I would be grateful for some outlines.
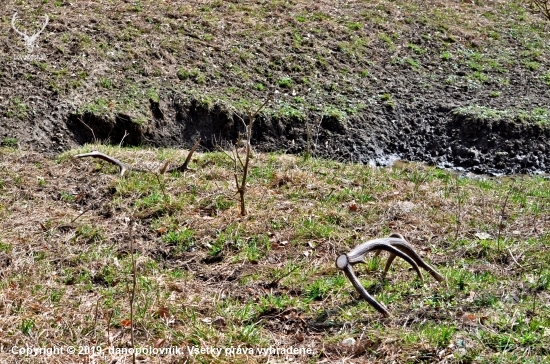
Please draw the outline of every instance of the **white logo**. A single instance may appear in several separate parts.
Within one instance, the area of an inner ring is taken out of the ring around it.
[[[49,19],[48,15],[45,15],[45,22],[41,29],[36,33],[30,36],[26,32],[22,32],[17,29],[15,25],[17,18],[17,12],[15,12],[12,18],[12,22],[11,23],[12,27],[16,33],[20,35],[24,38],[25,46],[27,51],[27,55],[25,58],[26,60],[34,52],[35,48],[38,48],[36,44],[38,37],[46,27],[48,23]]]

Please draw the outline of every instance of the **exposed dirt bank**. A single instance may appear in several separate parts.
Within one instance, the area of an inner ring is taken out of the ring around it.
[[[546,21],[515,2],[497,1],[468,4],[460,2],[312,2],[304,1],[272,2],[226,2],[199,0],[175,8],[167,3],[140,2],[115,5],[98,2],[96,11],[78,4],[47,4],[39,9],[9,1],[1,12],[3,29],[10,29],[14,11],[19,13],[15,25],[30,32],[41,27],[47,13],[50,19],[32,54],[26,53],[21,37],[13,31],[0,34],[0,46],[4,51],[0,65],[0,142],[53,154],[93,140],[127,145],[188,146],[200,135],[206,149],[224,141],[234,141],[242,124],[236,115],[254,108],[271,94],[274,98],[255,124],[254,143],[258,150],[300,153],[364,163],[387,164],[397,157],[480,173],[496,174],[550,172],[549,150],[550,50]]]

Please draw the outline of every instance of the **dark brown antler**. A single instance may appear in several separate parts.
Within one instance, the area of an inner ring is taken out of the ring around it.
[[[184,172],[191,169],[187,167],[191,160],[193,154],[196,150],[200,144],[201,140],[201,138],[199,138],[194,145],[190,150],[188,155],[187,155],[186,159],[182,165],[180,166],[168,169],[168,173],[174,172],[175,171]]]
[[[397,255],[409,263],[417,273],[421,281],[423,281],[419,266],[424,267],[437,281],[443,281],[444,279],[437,271],[422,260],[418,255],[400,234],[392,234],[390,237],[371,240],[359,245],[346,254],[340,255],[336,260],[336,267],[343,271],[354,287],[365,300],[378,311],[386,317],[391,315],[385,306],[374,299],[361,284],[350,266],[364,261],[367,253],[373,251],[379,252],[383,250],[391,253],[384,271],[384,275]]]
[[[384,305],[376,301],[366,290],[361,284],[355,275],[351,267],[351,265],[364,262],[365,256],[368,252],[382,250],[388,251],[390,254],[401,257],[410,264],[417,273],[422,282],[422,275],[415,261],[406,254],[390,245],[388,241],[394,238],[382,238],[365,242],[353,249],[347,254],[340,255],[336,260],[336,267],[344,272],[354,287],[365,300],[378,311],[388,318],[391,315]]]

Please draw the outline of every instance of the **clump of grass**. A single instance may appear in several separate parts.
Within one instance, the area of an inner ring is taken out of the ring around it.
[[[18,140],[15,138],[9,137],[5,137],[2,141],[2,145],[7,147],[11,147],[12,148],[17,147],[18,143]]]
[[[177,77],[181,80],[185,80],[189,79],[194,81],[195,83],[200,84],[205,84],[206,80],[206,75],[198,68],[193,68],[189,69],[185,68],[182,68],[177,71]]]
[[[501,110],[475,105],[469,105],[471,106],[457,108],[453,112],[455,116],[465,117],[466,119],[477,120],[486,120],[501,121],[501,120],[513,122],[514,121],[544,125],[548,125],[548,110],[544,108],[536,108],[532,110],[511,109]],[[500,92],[496,94],[492,94],[491,97],[496,97],[500,96]]]
[[[277,82],[277,83],[279,87],[288,89],[292,88],[293,82],[292,78],[288,77],[281,77]]]

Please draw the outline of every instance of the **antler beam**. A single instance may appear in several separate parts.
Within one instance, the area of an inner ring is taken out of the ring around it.
[[[361,284],[359,280],[354,273],[351,266],[365,261],[365,257],[367,253],[374,251],[378,254],[381,250],[391,253],[385,268],[384,273],[385,275],[397,255],[410,264],[417,273],[419,279],[423,282],[422,274],[419,269],[419,266],[426,270],[439,282],[444,281],[444,277],[432,267],[423,261],[408,242],[399,234],[393,234],[386,238],[381,238],[368,241],[359,245],[346,254],[342,254],[337,258],[335,263],[337,268],[343,271],[346,276],[360,295],[372,306],[379,312],[387,318],[391,315],[385,306],[374,299]]]
[[[120,176],[123,178],[128,169],[133,169],[133,167],[129,166],[115,158],[98,151],[93,151],[89,153],[79,154],[74,156],[74,158],[95,157],[116,165],[120,168]]]

